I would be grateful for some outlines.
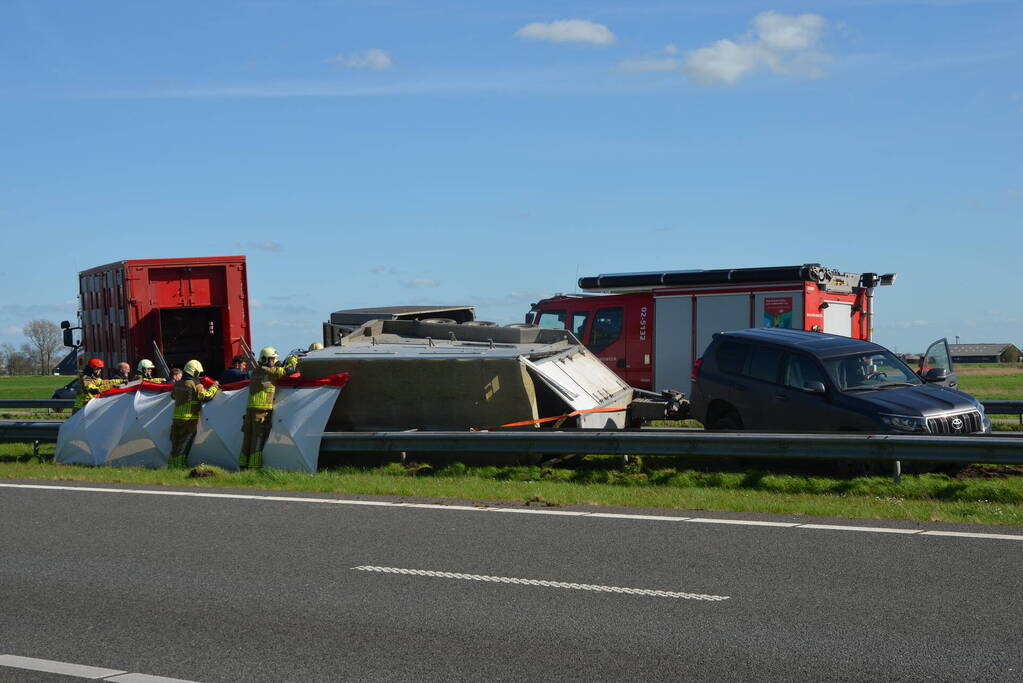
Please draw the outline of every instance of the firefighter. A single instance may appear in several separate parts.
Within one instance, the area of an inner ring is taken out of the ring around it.
[[[280,379],[294,371],[298,362],[297,356],[291,355],[286,358],[283,364],[279,364],[276,349],[268,346],[261,349],[257,367],[253,371],[250,381],[247,408],[242,429],[244,437],[239,463],[242,468],[258,469],[262,467],[262,449],[271,431],[272,419],[276,386]]]
[[[168,467],[185,467],[190,449],[196,433],[202,403],[209,401],[218,393],[218,382],[208,378],[201,378],[204,369],[198,360],[190,360],[185,365],[182,378],[176,383],[171,393],[174,401],[174,410],[171,431],[171,452],[168,462]]]
[[[72,415],[80,410],[95,396],[110,388],[110,383],[105,380],[101,377],[104,366],[103,360],[97,358],[91,358],[80,376],[81,391],[76,396],[75,403],[72,409]]]
[[[128,383],[131,379],[130,374],[130,365],[126,362],[122,361],[117,364],[117,372],[111,381],[118,384]]]
[[[132,381],[137,381],[139,380],[151,382],[164,382],[163,378],[153,378],[153,372],[155,368],[155,364],[150,359],[143,359],[138,363],[136,374],[132,377]]]
[[[231,384],[235,382],[248,381],[249,377],[248,368],[249,363],[247,355],[239,354],[232,357],[232,366],[223,372],[219,380],[222,385]]]

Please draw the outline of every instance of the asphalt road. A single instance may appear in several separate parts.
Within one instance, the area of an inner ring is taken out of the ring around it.
[[[1006,681],[1023,679],[1022,540],[717,523],[331,503],[345,497],[313,494],[242,492],[323,499],[321,503],[3,487],[0,493],[0,653],[197,681],[374,680],[879,680]],[[1023,529],[656,511],[561,508],[541,511],[622,512],[667,516],[856,525],[912,530],[951,529],[1020,536]],[[354,568],[387,568],[579,584],[567,587]],[[0,666],[0,680],[80,680],[23,671]],[[620,587],[666,592],[658,595],[611,591]]]

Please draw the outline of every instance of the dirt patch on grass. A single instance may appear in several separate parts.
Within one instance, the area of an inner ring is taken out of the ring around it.
[[[970,464],[961,469],[956,475],[956,479],[990,479],[1008,476],[1018,476],[1023,475],[1023,466],[1013,465],[975,464]]]

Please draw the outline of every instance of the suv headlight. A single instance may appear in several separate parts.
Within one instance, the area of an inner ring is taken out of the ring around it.
[[[926,419],[922,417],[882,414],[879,416],[883,422],[894,430],[906,432],[922,432],[926,431]]]

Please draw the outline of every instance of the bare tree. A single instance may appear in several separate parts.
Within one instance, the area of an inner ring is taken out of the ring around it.
[[[0,372],[12,375],[17,375],[30,374],[35,371],[36,363],[31,354],[31,347],[27,344],[23,344],[20,351],[9,344],[3,344],[0,348]]]
[[[52,371],[55,356],[62,346],[62,335],[59,327],[51,321],[43,319],[37,319],[29,322],[22,330],[29,341],[29,351],[38,366],[39,374],[48,374]]]

